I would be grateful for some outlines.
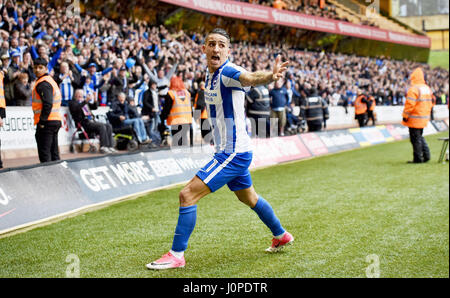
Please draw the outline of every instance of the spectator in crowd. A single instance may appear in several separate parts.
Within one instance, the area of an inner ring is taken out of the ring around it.
[[[150,79],[148,75],[142,73],[142,67],[138,65],[131,68],[131,76],[132,74],[134,83],[131,84],[131,92],[135,101],[138,106],[142,107],[143,103],[143,97],[144,93],[148,88],[149,90]]]
[[[29,83],[34,82],[36,79],[35,74],[34,76],[32,61],[31,54],[28,52],[24,52],[22,61],[20,63],[20,67],[21,71],[27,74],[28,76]]]
[[[68,62],[62,62],[60,65],[59,70],[60,74],[56,76],[55,80],[58,84],[60,87],[61,92],[62,96],[62,106],[68,106],[74,95],[74,88],[73,83],[75,80],[73,75],[72,70],[70,70]]]
[[[8,67],[9,67],[10,59],[10,57],[8,53],[6,52],[7,53],[3,53],[0,58],[2,63],[1,64],[1,69],[4,73],[6,75]]]
[[[160,105],[158,92],[157,87],[157,83],[153,81],[150,84],[150,88],[145,91],[143,95],[143,101],[141,113],[143,117],[148,117],[148,121],[149,125],[145,126],[148,128],[147,132],[151,139],[153,144],[161,144],[161,137],[158,130],[158,126],[161,121],[160,118]]]
[[[5,93],[7,102],[9,102],[9,105],[16,105],[16,99],[14,93],[14,86],[17,80],[19,75],[21,72],[19,64],[20,60],[20,53],[17,51],[13,51],[11,54],[11,61],[8,66],[6,76],[5,78],[7,83],[5,87],[6,95]]]
[[[31,86],[29,82],[29,78],[27,73],[26,72],[24,73],[20,73],[14,85],[14,94],[17,106],[30,106],[31,104]]]
[[[127,71],[126,67],[122,66],[119,70],[119,72],[117,76],[113,76],[111,79],[110,84],[111,84],[110,93],[108,94],[108,98],[114,100],[118,99],[118,94],[123,93],[124,93],[126,97],[129,97],[130,84],[132,83],[132,79],[131,78],[127,76]]]
[[[120,92],[117,96],[117,100],[112,105],[111,110],[113,117],[119,119],[123,126],[131,125],[137,137],[139,143],[144,144],[148,144],[151,142],[147,135],[145,125],[142,119],[137,115],[133,113],[134,109],[130,109],[129,104],[126,100],[126,95],[124,92]]]
[[[270,102],[271,112],[269,118],[276,119],[277,123],[278,130],[276,132],[278,136],[284,136],[284,130],[286,123],[286,107],[289,103],[289,99],[288,94],[286,90],[283,86],[284,83],[283,80],[278,80],[280,81],[275,82],[275,85],[273,89],[269,91]]]
[[[74,94],[73,100],[69,101],[69,110],[72,117],[76,125],[80,124],[84,128],[87,133],[93,133],[100,136],[100,153],[114,153],[118,151],[114,149],[114,143],[111,124],[107,123],[103,123],[95,121],[95,118],[91,111],[97,109],[98,105],[98,102],[92,94],[85,96],[83,89],[77,89]]]
[[[129,98],[128,103],[129,114],[134,116],[133,117],[141,120],[144,124],[145,129],[148,141],[145,141],[144,144],[149,144],[149,148],[154,148],[158,146],[153,142],[150,134],[149,133],[148,125],[145,125],[147,124],[149,119],[148,116],[142,115],[139,111],[135,101],[133,98]]]
[[[312,132],[321,131],[323,127],[325,127],[326,120],[330,118],[329,117],[328,104],[323,98],[318,95],[317,90],[314,86],[309,84],[305,85],[305,87],[308,94],[306,98],[301,100],[300,113],[302,119],[305,120],[308,128],[308,132]]]
[[[148,68],[145,64],[143,65],[146,72],[149,76],[151,80],[156,82],[160,97],[165,97],[169,89],[170,83],[170,81],[177,68],[178,64],[176,63],[175,65],[171,66],[167,73],[162,68],[157,71],[157,75],[154,74],[155,69],[152,70]]]
[[[89,76],[83,77],[84,81],[82,88],[85,96],[91,96],[96,98],[97,96],[97,92],[95,91],[97,88],[92,81],[92,78]]]
[[[88,69],[88,73],[87,77],[90,82],[90,84],[92,91],[96,94],[94,95],[98,98],[99,93],[99,89],[104,83],[103,77],[113,70],[112,66],[105,69],[101,71],[97,71],[97,67],[98,67],[96,63],[93,62],[89,64]],[[107,92],[102,92],[101,95],[101,101],[102,105],[107,105],[108,103]],[[128,90],[124,88],[120,91],[124,92]],[[117,94],[113,94],[112,98],[114,99],[117,97],[113,97]],[[120,77],[122,79],[124,74],[122,73]],[[124,82],[125,84],[128,82]],[[113,83],[111,84],[115,84],[117,83]]]
[[[286,123],[285,132],[289,133],[290,135],[295,134],[298,132],[301,132],[301,127],[300,110],[300,106],[297,106],[293,100],[286,108]]]
[[[251,87],[250,91],[246,95],[247,104],[246,108],[247,112],[247,116],[251,119],[252,123],[252,136],[264,138],[269,137],[270,131],[270,115],[271,111],[270,102],[269,91],[267,87],[263,85],[259,85],[261,86]]]

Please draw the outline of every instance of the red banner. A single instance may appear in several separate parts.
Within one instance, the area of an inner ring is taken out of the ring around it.
[[[314,133],[305,133],[307,134],[302,134],[298,135],[303,141],[311,152],[315,156],[323,155],[328,153],[328,149],[322,141],[319,136]]]
[[[419,47],[430,48],[431,44],[430,39],[426,36],[407,34],[390,31],[370,26],[359,25],[348,22],[340,21],[327,18],[313,16],[302,14],[292,11],[276,9],[264,6],[245,3],[236,1],[224,0],[160,0],[160,1],[207,13],[209,14],[254,21],[304,29],[356,37]]]
[[[311,154],[300,139],[296,135],[294,136],[263,139],[256,138],[252,139],[253,149],[253,159],[251,168],[272,165],[284,162],[302,159],[311,156]]]

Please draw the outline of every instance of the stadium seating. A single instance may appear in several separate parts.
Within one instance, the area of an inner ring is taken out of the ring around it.
[[[352,0],[329,0],[327,1],[336,7],[336,11],[340,17],[347,18],[353,23],[366,24],[378,27],[382,29],[390,30],[399,32],[403,33],[407,33],[411,34],[412,30],[404,27],[393,21],[388,19],[380,14],[375,12],[375,16],[368,18],[366,15],[366,11],[367,7],[356,2]]]
[[[287,10],[292,10],[301,13],[350,22],[357,24],[367,25],[404,33],[412,33],[411,29],[400,25],[397,23],[377,13],[376,16],[368,17],[366,15],[366,11],[367,7],[353,0],[326,0],[324,9],[319,7],[319,1],[309,1],[288,0],[284,0],[285,6]],[[245,1],[253,4],[264,5],[273,5],[273,1]]]

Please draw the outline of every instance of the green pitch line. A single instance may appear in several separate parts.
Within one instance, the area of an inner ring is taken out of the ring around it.
[[[278,254],[269,254],[264,251],[270,244],[271,236],[269,231],[249,208],[242,204],[225,188],[199,201],[197,223],[185,255],[187,264],[184,269],[157,272],[146,270],[145,264],[158,258],[170,248],[178,215],[178,193],[181,187],[157,191],[136,199],[123,202],[16,235],[0,239],[0,277],[64,277],[78,274],[83,277],[318,277],[449,277],[449,164],[438,164],[437,160],[442,144],[437,138],[448,136],[447,132],[426,137],[432,151],[432,160],[426,164],[405,164],[412,156],[412,147],[408,140],[379,145],[262,169],[252,172],[255,188],[270,202],[285,228],[293,234],[296,240],[293,246]]]

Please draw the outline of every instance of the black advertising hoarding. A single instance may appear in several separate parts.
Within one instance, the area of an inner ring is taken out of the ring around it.
[[[0,234],[4,230],[28,224],[68,212],[82,207],[90,203],[89,199],[83,195],[83,193],[71,171],[64,167],[65,162],[55,164],[0,173]]]
[[[49,165],[40,165],[29,168],[0,172],[0,234],[45,220],[71,213],[103,203],[110,202],[129,196],[180,183],[191,179],[198,169],[211,159],[212,154],[196,149],[188,150],[167,150],[129,154],[111,155],[102,157],[69,161],[64,161]]]
[[[177,184],[192,178],[199,169],[210,160],[212,155],[199,152],[195,153],[188,151],[181,151],[177,153],[173,151],[164,150],[148,153],[142,153],[118,155],[110,155],[101,159],[101,161],[95,160],[80,161],[69,165],[70,170],[72,171],[78,185],[86,196],[94,203],[100,202],[137,193],[145,192],[170,185]]]

